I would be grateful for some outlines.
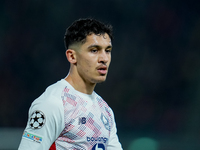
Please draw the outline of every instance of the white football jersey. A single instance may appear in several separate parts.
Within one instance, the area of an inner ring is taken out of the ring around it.
[[[94,92],[90,95],[82,93],[74,89],[66,80],[63,79],[48,87],[42,95],[33,102],[29,110],[29,117],[27,125],[24,131],[20,145],[18,150],[86,150],[123,150],[117,136],[115,123],[113,111],[111,109],[103,99],[99,95]]]

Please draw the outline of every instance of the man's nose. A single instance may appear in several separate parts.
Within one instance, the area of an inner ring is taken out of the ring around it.
[[[102,63],[106,64],[109,60],[109,54],[106,53],[106,51],[102,51],[100,54],[99,58],[99,62]]]

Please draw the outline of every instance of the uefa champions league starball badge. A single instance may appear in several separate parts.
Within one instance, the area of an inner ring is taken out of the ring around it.
[[[45,123],[45,116],[43,112],[36,110],[38,111],[34,111],[31,116],[30,119],[29,124],[32,129],[39,129],[43,127]]]

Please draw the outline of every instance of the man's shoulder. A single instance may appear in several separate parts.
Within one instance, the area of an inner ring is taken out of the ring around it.
[[[43,93],[37,98],[33,101],[32,105],[58,105],[59,103],[60,101],[61,103],[61,96],[63,89],[64,91],[65,86],[62,82],[62,80],[59,81],[47,87]]]
[[[52,95],[56,95],[59,94],[63,91],[66,86],[66,84],[64,84],[63,80],[60,80],[55,83],[48,86],[44,92],[46,94],[50,96]]]
[[[110,110],[111,109],[107,102],[99,95],[96,93],[95,92],[96,96],[96,99],[98,103],[101,107],[103,106]]]

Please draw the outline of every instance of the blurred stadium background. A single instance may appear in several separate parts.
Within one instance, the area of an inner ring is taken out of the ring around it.
[[[107,81],[97,86],[95,91],[101,95],[114,110],[118,129],[118,134],[124,150],[200,150],[200,144],[200,32],[200,2],[196,0],[102,0],[60,0],[56,1],[52,0],[45,1],[37,0],[0,0],[0,93],[1,97],[0,104],[0,150],[13,150],[18,148],[22,133],[27,121],[28,110],[31,102],[41,94],[47,86],[66,76],[68,72],[69,65],[65,57],[65,50],[63,42],[63,38],[65,30],[73,21],[79,18],[92,17],[111,24],[114,26],[114,36],[112,56],[112,61]]]

